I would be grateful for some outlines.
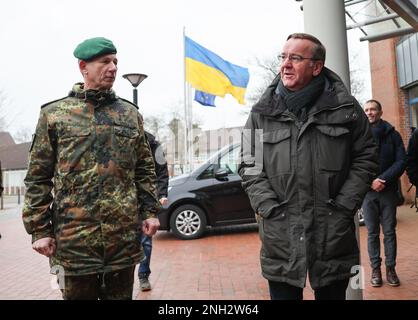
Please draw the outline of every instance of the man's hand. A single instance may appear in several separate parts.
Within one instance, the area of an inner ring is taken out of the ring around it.
[[[32,248],[39,253],[48,257],[50,257],[54,255],[56,250],[56,241],[54,238],[46,237],[48,238],[43,238],[39,239],[32,244]]]
[[[384,180],[377,178],[374,180],[373,181],[371,187],[374,191],[378,192],[382,191],[385,187],[385,180]]]
[[[160,226],[160,222],[159,222],[158,218],[149,218],[142,222],[142,230],[144,234],[148,236],[152,236],[156,233]]]
[[[163,197],[159,199],[160,204],[164,206],[168,204],[168,198],[164,197]]]

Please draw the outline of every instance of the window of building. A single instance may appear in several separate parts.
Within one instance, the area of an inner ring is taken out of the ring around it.
[[[418,85],[415,85],[417,86],[411,87],[408,91],[408,95],[409,103],[411,114],[411,127],[416,128],[418,127]]]

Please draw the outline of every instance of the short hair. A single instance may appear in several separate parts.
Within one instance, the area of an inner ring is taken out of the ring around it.
[[[293,33],[288,36],[287,41],[290,39],[305,39],[310,41],[314,43],[315,45],[312,54],[313,54],[312,59],[319,60],[325,62],[326,54],[326,50],[324,46],[320,41],[320,40],[315,37],[312,35],[305,33]]]
[[[371,99],[367,101],[366,100],[366,104],[370,103],[374,103],[376,106],[378,110],[378,111],[382,111],[382,107],[380,102],[376,100],[372,99]]]

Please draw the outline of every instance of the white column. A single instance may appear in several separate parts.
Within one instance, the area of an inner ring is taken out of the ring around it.
[[[325,66],[338,74],[350,92],[350,80],[348,50],[345,15],[344,0],[303,0],[304,26],[305,32],[313,35],[319,39],[324,45],[326,49],[326,61]],[[363,276],[361,272],[362,269],[359,265],[360,275],[360,279],[357,278],[357,286],[350,285],[355,279],[351,277],[350,283],[347,289],[347,300],[363,300],[363,294],[361,287],[363,280]],[[358,233],[358,219],[356,215],[356,231],[357,241],[360,248],[360,241]]]
[[[339,75],[346,86],[350,90],[349,64],[345,14],[344,4],[344,0],[303,0],[304,26],[305,32],[313,35],[319,39],[324,44],[327,52],[325,65]]]

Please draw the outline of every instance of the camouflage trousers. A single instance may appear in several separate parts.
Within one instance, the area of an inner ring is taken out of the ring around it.
[[[61,289],[64,300],[132,300],[133,287],[134,281],[134,272],[135,266],[111,272],[102,273],[79,276],[65,276],[65,285],[64,289]]]

